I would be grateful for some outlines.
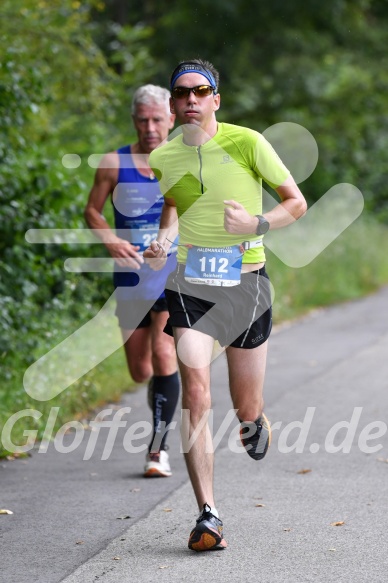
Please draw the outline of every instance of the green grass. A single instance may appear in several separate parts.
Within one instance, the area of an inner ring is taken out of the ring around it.
[[[388,282],[388,228],[364,216],[351,225],[347,230],[310,264],[301,268],[290,268],[283,264],[276,256],[267,251],[267,268],[275,290],[274,313],[275,323],[295,318],[313,309],[357,298],[368,294]]]
[[[14,444],[22,445],[26,443],[26,436],[22,436],[25,430],[37,430],[37,440],[42,439],[50,411],[52,407],[60,407],[54,428],[53,434],[69,420],[77,420],[82,421],[92,414],[93,410],[105,404],[118,401],[124,392],[136,390],[136,386],[128,375],[123,348],[116,351],[77,382],[72,385],[58,396],[48,401],[40,401],[29,398],[23,387],[23,371],[21,367],[20,383],[11,390],[9,386],[0,392],[0,431],[13,413],[27,409],[32,409],[41,413],[40,419],[34,419],[30,416],[19,419],[12,428],[11,439]],[[0,446],[0,458],[10,453],[1,441]]]
[[[23,431],[27,429],[37,430],[37,437],[42,438],[51,407],[60,407],[54,432],[67,421],[82,419],[104,403],[118,400],[123,392],[137,390],[127,371],[123,349],[120,345],[119,329],[111,306],[100,318],[90,325],[80,340],[73,336],[58,353],[51,354],[51,360],[42,367],[36,366],[31,386],[42,388],[42,395],[38,392],[31,397],[24,391],[23,378],[27,366],[26,359],[20,354],[10,362],[7,354],[0,355],[0,367],[3,361],[14,372],[1,380],[0,388],[0,432],[11,415],[25,409],[35,409],[42,414],[39,419],[23,418],[16,423],[12,433],[12,442],[23,445],[26,441]],[[268,250],[268,270],[275,290],[274,319],[276,323],[295,318],[315,308],[349,300],[366,295],[388,282],[388,229],[364,216],[358,220],[308,266],[297,269],[287,267]],[[41,339],[30,360],[34,362],[70,336],[74,329],[88,322],[74,322],[71,316],[62,312],[55,316],[42,314],[42,318],[49,318],[51,327],[47,337]],[[91,369],[51,400],[41,400],[52,388],[54,392],[67,385],[82,367]],[[0,440],[0,456],[8,454]]]

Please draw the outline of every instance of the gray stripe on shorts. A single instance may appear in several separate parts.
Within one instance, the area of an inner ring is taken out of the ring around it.
[[[178,292],[182,307],[186,316],[186,318],[188,325],[191,329],[192,326],[189,317],[189,315],[186,309],[184,302],[183,297],[181,293],[180,288],[178,281],[178,278],[180,269],[180,265],[178,262],[178,267],[176,277],[176,282],[174,277],[174,283],[176,283],[177,287],[177,292]]]
[[[254,308],[251,321],[247,329],[243,339],[240,346],[242,349],[244,344],[251,327],[255,321],[255,317],[257,308],[259,304],[260,291],[259,278],[259,273],[257,273],[257,287],[256,304]]]

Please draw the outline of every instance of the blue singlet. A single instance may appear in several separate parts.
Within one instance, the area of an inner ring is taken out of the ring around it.
[[[139,252],[144,251],[157,236],[161,212],[163,204],[163,197],[156,179],[146,177],[140,174],[133,161],[131,154],[131,146],[127,145],[117,150],[120,162],[118,177],[118,183],[112,198],[116,230],[121,230],[120,237],[127,240],[134,245],[140,246]],[[165,268],[159,271],[153,271],[147,264],[143,264],[140,270],[129,271],[129,268],[123,268],[115,264],[114,279],[115,288],[122,288],[116,291],[116,297],[120,300],[145,299],[154,299],[163,298],[165,284],[169,273],[176,268],[176,252],[169,256]]]

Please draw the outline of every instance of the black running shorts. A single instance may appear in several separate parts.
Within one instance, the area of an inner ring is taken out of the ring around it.
[[[218,340],[221,346],[230,346],[248,349],[257,347],[268,339],[272,326],[271,292],[269,279],[264,267],[258,271],[241,274],[241,284],[231,287],[213,286],[189,283],[184,278],[184,265],[179,263],[177,269],[171,273],[167,281],[165,293],[170,316],[164,331],[173,336],[172,328],[176,327],[191,328],[198,330]]]
[[[118,319],[120,328],[127,330],[131,330],[148,327],[151,325],[151,311],[160,312],[168,310],[166,298],[160,298],[155,301],[153,300],[140,300],[136,299],[132,300],[123,300],[116,297],[116,309],[115,314]]]

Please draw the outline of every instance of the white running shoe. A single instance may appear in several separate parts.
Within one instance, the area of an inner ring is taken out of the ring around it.
[[[146,456],[146,463],[144,469],[144,477],[170,477],[172,474],[171,469],[169,463],[169,457],[166,451],[162,450],[160,452],[154,453],[148,453]]]

